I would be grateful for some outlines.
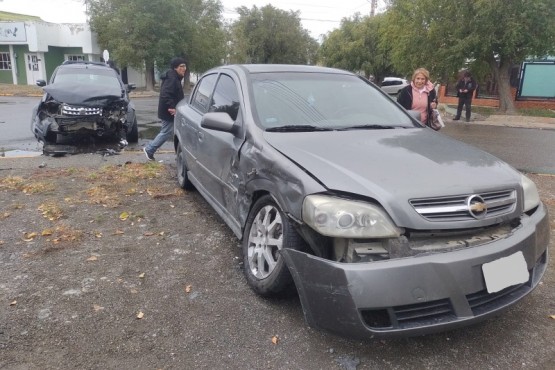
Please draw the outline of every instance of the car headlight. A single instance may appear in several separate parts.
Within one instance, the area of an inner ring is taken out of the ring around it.
[[[321,195],[308,195],[303,202],[303,211],[302,218],[308,225],[321,234],[332,237],[355,238],[378,238],[397,237],[402,234],[402,230],[396,226],[384,210],[379,207],[369,203],[359,202]]]
[[[524,201],[524,212],[526,212],[533,208],[538,206],[540,202],[539,192],[538,194],[537,188],[534,182],[524,175],[521,174],[521,184],[523,189]]]

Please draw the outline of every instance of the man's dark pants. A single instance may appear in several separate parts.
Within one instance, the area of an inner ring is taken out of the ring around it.
[[[457,113],[455,119],[460,119],[460,118],[462,111],[464,105],[466,109],[466,113],[465,117],[467,122],[470,120],[471,112],[471,104],[472,96],[467,96],[463,97],[459,97],[458,102]]]

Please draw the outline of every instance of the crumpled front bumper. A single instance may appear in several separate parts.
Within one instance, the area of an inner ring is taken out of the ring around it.
[[[351,338],[365,338],[421,335],[468,325],[483,320],[504,310],[524,297],[536,287],[547,268],[549,237],[550,233],[547,209],[541,204],[531,217],[523,217],[522,224],[509,237],[480,246],[450,252],[377,262],[361,263],[341,263],[327,260],[295,250],[285,249],[282,253],[295,282],[301,301],[306,320],[312,326]],[[496,293],[487,293],[482,268],[483,264],[514,254],[519,251],[523,253],[530,276],[528,282],[506,288]]]

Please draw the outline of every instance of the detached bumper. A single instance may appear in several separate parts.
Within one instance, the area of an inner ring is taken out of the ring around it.
[[[549,222],[546,208],[541,204],[533,215],[522,219],[522,225],[509,237],[480,246],[450,252],[385,261],[366,263],[338,263],[286,248],[282,252],[297,287],[306,319],[309,325],[348,337],[361,338],[420,335],[468,325],[483,320],[504,310],[524,297],[536,287],[547,268],[549,236]],[[491,294],[487,292],[481,265],[519,252],[523,253],[530,276],[528,282],[512,286]]]

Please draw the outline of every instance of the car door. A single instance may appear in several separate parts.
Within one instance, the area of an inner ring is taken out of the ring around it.
[[[190,146],[194,149],[193,154],[196,160],[194,175],[200,184],[200,191],[207,197],[212,204],[237,224],[238,209],[237,202],[237,195],[239,183],[239,177],[236,173],[239,158],[238,154],[244,139],[244,131],[242,127],[242,114],[239,90],[237,84],[229,74],[219,74],[213,93],[209,100],[208,112],[223,112],[228,113],[235,123],[236,127],[235,134],[203,128],[195,122],[195,144]],[[206,96],[206,91],[199,91],[199,95]]]

